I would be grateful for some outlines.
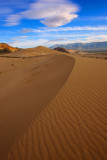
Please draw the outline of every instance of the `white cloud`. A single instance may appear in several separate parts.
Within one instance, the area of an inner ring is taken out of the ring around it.
[[[78,15],[74,14],[59,14],[57,17],[57,15],[46,19],[41,21],[42,23],[49,27],[56,27],[64,25],[68,23],[72,20],[78,17]]]
[[[78,17],[77,12],[79,11],[79,7],[75,4],[66,0],[39,0],[34,3],[31,4],[29,9],[16,15],[12,15],[8,17],[7,22],[7,26],[12,25],[18,25],[20,21],[20,19],[25,19],[23,18],[30,19],[40,19],[41,23],[42,23],[49,27],[56,27],[61,26],[70,22],[74,19]]]

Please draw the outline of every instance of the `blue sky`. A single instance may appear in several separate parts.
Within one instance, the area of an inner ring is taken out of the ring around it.
[[[40,45],[50,46],[56,44],[62,44],[80,42],[84,42],[107,41],[107,1],[105,0],[50,0],[0,0],[0,43],[4,42],[10,44],[11,46],[24,48],[33,47]]]

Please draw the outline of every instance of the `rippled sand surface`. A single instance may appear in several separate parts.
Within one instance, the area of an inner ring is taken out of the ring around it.
[[[71,73],[67,81],[60,90],[42,110],[40,113],[29,125],[23,134],[21,134],[15,143],[9,148],[8,152],[5,156],[5,160],[106,160],[107,158],[107,61],[100,59],[93,59],[85,57],[85,58],[77,56],[72,56],[75,60],[75,64]],[[42,102],[42,96],[41,99]]]

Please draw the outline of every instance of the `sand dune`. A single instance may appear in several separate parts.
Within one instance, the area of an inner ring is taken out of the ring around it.
[[[38,115],[47,104],[50,99],[56,94],[65,82],[69,75],[71,71],[74,64],[74,59],[64,55],[52,55],[48,56],[43,56],[32,59],[15,59],[11,61],[7,59],[8,63],[6,65],[8,66],[8,70],[3,69],[3,64],[1,65],[2,71],[0,82],[0,89],[1,87],[0,94],[0,129],[1,127],[0,136],[0,158],[2,159],[3,155],[8,151],[12,144],[17,140],[18,136],[24,132],[27,127],[31,124],[35,117],[39,116]],[[11,66],[11,63],[15,65]]]
[[[20,133],[19,137],[14,144],[10,147],[7,148],[8,152],[5,156],[4,160],[67,160],[106,160],[107,158],[107,114],[106,116],[107,110],[106,106],[107,102],[107,61],[100,59],[93,59],[85,57],[85,58],[78,56],[73,56],[75,59],[75,64],[71,73],[68,79],[62,88],[60,85],[61,90],[53,97],[47,105],[43,105],[44,109],[39,112],[38,116],[34,117],[36,119],[32,119],[27,126],[24,133]],[[61,71],[69,72],[56,82],[60,84],[62,79],[67,79],[70,71],[69,69],[72,69],[73,60],[66,56],[60,56],[61,66],[59,62],[55,64],[53,68],[54,75],[56,78],[56,70],[58,76]],[[51,87],[59,87],[53,84],[43,89],[45,95],[45,93],[48,88],[50,94]],[[24,109],[23,113],[24,115],[24,124],[26,120],[26,110]],[[32,111],[32,106],[29,110],[28,118]],[[17,113],[23,111],[21,107]],[[51,68],[48,72],[48,74],[51,74]],[[41,96],[41,101],[45,100]],[[49,59],[48,63],[52,64]],[[35,109],[36,112],[39,109]],[[70,65],[68,68],[67,64]],[[64,60],[63,65],[62,60]],[[62,84],[66,81],[64,80]],[[31,83],[34,85],[34,82]],[[33,90],[30,92],[33,93]],[[23,122],[20,120],[21,123],[19,125]],[[45,72],[48,70],[46,69]],[[25,108],[27,103],[24,107]],[[23,91],[23,89],[20,90]]]

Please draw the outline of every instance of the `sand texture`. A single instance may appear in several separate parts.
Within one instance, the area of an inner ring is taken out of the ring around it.
[[[30,61],[28,62],[22,62],[25,63],[21,66],[16,65],[16,67],[14,75],[18,75],[17,84],[15,79],[13,78],[14,83],[10,84],[9,89],[13,84],[14,90],[11,89],[11,93],[3,93],[0,103],[2,114],[0,113],[2,116],[0,120],[1,135],[0,136],[0,150],[1,148],[0,155],[5,149],[5,157],[0,159],[1,160],[107,160],[107,61],[103,59],[88,58],[88,57],[73,56],[73,60],[70,56],[60,55],[53,55],[46,58],[38,59],[37,66],[40,65],[37,69],[35,66],[35,63],[30,60],[21,60],[24,61]],[[13,76],[12,72],[7,76],[9,77]],[[4,77],[8,73],[5,71]],[[4,82],[1,79],[1,84]],[[75,66],[74,63],[74,58],[75,60]],[[23,77],[25,79],[22,81]],[[3,87],[2,91],[5,89]],[[24,77],[28,76],[28,78]],[[0,91],[0,95],[2,94]]]

